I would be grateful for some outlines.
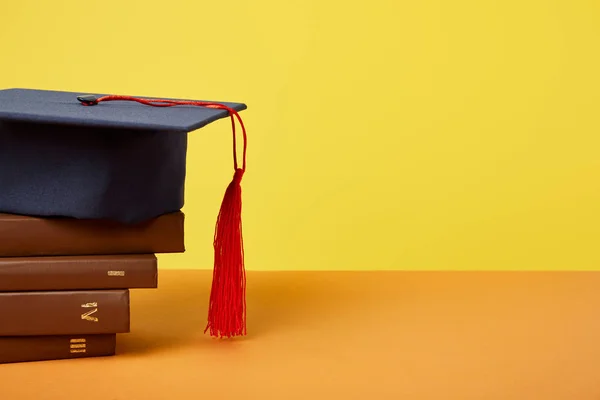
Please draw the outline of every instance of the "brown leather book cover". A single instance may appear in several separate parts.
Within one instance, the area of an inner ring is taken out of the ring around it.
[[[0,336],[71,335],[122,333],[127,333],[130,329],[130,303],[129,290],[89,290],[85,291],[9,292],[0,293]]]
[[[154,254],[128,255],[70,256],[28,257],[16,257],[0,258],[0,292],[63,290],[156,288],[158,278],[157,259]]]
[[[116,354],[116,334],[104,334],[102,335],[44,336],[30,336],[0,337],[0,364],[22,362],[43,361],[95,357],[112,356]]]
[[[128,225],[106,220],[84,220],[69,218],[45,218],[5,214],[0,214],[0,257],[57,256],[84,255],[142,254],[155,253],[180,253],[185,251],[184,242],[184,215],[181,211],[162,215],[143,223]]]

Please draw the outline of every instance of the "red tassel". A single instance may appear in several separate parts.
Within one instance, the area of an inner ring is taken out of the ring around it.
[[[110,95],[97,98],[93,96],[79,96],[78,100],[84,105],[89,106],[105,101],[133,101],[143,104],[156,107],[170,107],[180,105],[198,106],[224,109],[229,112],[232,124],[233,138],[234,178],[226,190],[217,219],[213,244],[214,248],[214,267],[207,325],[204,332],[209,330],[212,336],[224,338],[246,335],[246,283],[241,216],[242,209],[241,192],[241,181],[246,168],[246,155],[247,141],[245,128],[242,119],[234,109],[220,103],[196,101],[153,99],[148,99],[129,96]],[[244,140],[243,147],[243,162],[242,167],[238,169],[236,145],[235,118],[240,123]]]
[[[214,239],[214,261],[213,280],[210,299],[208,322],[205,332],[209,329],[212,336],[221,337],[246,336],[246,303],[245,299],[246,283],[241,215],[242,208],[241,195],[241,181],[244,171],[240,169],[236,169],[233,179],[226,190],[217,220]]]

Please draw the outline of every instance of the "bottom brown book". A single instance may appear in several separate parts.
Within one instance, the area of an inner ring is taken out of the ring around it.
[[[97,335],[66,336],[32,336],[0,337],[0,364],[24,362],[44,361],[96,357],[113,356],[116,354],[116,334],[99,334]]]

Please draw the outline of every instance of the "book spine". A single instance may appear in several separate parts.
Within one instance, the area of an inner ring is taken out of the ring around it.
[[[71,335],[122,333],[130,332],[130,313],[129,290],[89,290],[83,291],[13,292],[0,293],[0,336]]]
[[[112,356],[116,354],[116,334],[103,334],[101,335],[57,336],[32,336],[0,337],[0,364],[25,362],[57,360],[96,357]]]
[[[124,224],[106,220],[81,220],[69,218],[42,218],[4,214],[0,214],[0,257],[68,256],[81,255],[98,255],[180,253],[185,252],[184,239],[184,215],[181,211],[162,215],[143,223],[133,224]]]
[[[0,258],[0,292],[37,291],[117,289],[146,288],[156,288],[158,277],[157,258],[153,253],[143,255],[97,256],[61,256],[39,257],[18,257]]]

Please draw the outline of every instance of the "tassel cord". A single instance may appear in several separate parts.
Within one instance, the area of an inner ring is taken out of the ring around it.
[[[247,138],[246,130],[241,117],[236,110],[223,104],[214,102],[159,99],[142,98],[130,96],[109,95],[97,98],[93,96],[83,96],[77,97],[83,105],[89,106],[108,101],[133,101],[142,104],[156,107],[189,106],[197,106],[227,110],[232,124],[233,144],[234,177],[226,189],[216,222],[213,242],[214,252],[214,262],[213,277],[209,305],[209,312],[207,325],[204,332],[210,331],[211,336],[225,338],[246,335],[246,278],[244,262],[244,252],[241,215],[242,210],[241,201],[241,181],[246,169]],[[238,165],[236,133],[236,118],[241,127],[243,139],[243,152],[241,169]]]

